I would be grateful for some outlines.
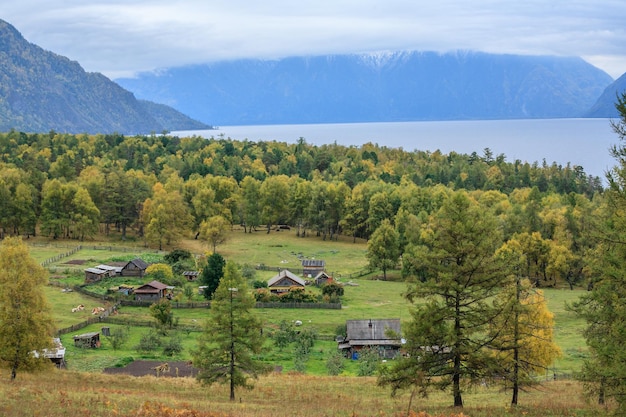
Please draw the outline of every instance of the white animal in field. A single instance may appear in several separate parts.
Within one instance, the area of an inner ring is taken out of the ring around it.
[[[105,311],[106,310],[102,307],[94,307],[92,310],[92,315],[96,315],[100,313]]]
[[[302,321],[301,320],[297,320],[294,322],[295,326],[300,326],[302,325]]]
[[[84,305],[81,304],[79,305],[71,310],[73,313],[76,312],[84,310]]]

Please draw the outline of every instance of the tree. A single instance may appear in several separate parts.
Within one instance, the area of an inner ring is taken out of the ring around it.
[[[623,328],[626,317],[626,286],[623,281],[626,271],[626,142],[626,93],[622,93],[619,97],[616,105],[621,117],[619,121],[611,122],[614,130],[618,134],[621,144],[612,148],[611,153],[619,163],[607,174],[609,185],[601,214],[600,233],[590,264],[592,275],[596,277],[590,284],[591,289],[570,307],[588,323],[583,333],[590,351],[590,357],[585,360],[579,377],[583,382],[588,394],[597,395],[599,403],[604,403],[606,398],[614,400],[618,406],[617,414],[624,415],[626,411],[626,351],[623,347],[626,343],[626,333]]]
[[[167,284],[171,286],[174,278],[173,270],[171,266],[167,264],[161,263],[150,264],[146,269],[145,274],[150,278]]]
[[[498,292],[507,276],[507,268],[502,259],[495,256],[496,249],[501,245],[501,234],[496,218],[484,210],[462,190],[452,194],[431,218],[423,232],[423,243],[418,253],[419,268],[424,272],[424,282],[419,282],[408,289],[406,296],[410,302],[420,301],[412,311],[412,319],[404,330],[408,357],[399,359],[379,378],[379,384],[392,386],[392,393],[420,384],[424,393],[431,387],[446,388],[451,387],[455,407],[463,407],[461,381],[474,382],[485,376],[494,358],[485,347],[490,341],[488,326],[497,317],[498,311],[492,306],[492,299]]]
[[[230,228],[230,224],[224,217],[217,215],[219,216],[213,216],[201,223],[200,228],[200,237],[208,241],[211,245],[214,253],[216,253],[216,246],[219,244],[224,243],[227,239]]]
[[[505,385],[510,384],[512,392],[511,405],[517,405],[520,388],[536,383],[533,376],[546,369],[560,354],[560,348],[555,344],[553,334],[554,322],[552,313],[548,310],[546,301],[541,290],[533,288],[529,280],[521,277],[518,273],[510,286],[496,296],[495,306],[503,311],[493,321],[489,327],[494,340],[490,344],[495,351],[497,367],[493,374],[504,378]],[[524,256],[518,241],[512,241],[506,243],[498,252],[509,265],[513,265],[516,271],[521,271]]]
[[[206,324],[204,331],[198,340],[198,349],[193,352],[193,363],[199,370],[197,377],[202,383],[211,385],[215,383],[230,384],[230,400],[234,402],[236,386],[251,389],[250,378],[256,378],[269,370],[266,366],[256,360],[253,355],[261,353],[264,340],[261,323],[251,311],[255,304],[255,299],[248,291],[245,281],[241,275],[236,264],[231,261],[226,263],[224,276],[214,295],[211,307],[211,315]]]
[[[223,257],[219,253],[214,253],[208,257],[206,266],[202,270],[200,276],[200,281],[205,287],[203,295],[207,299],[211,298],[218,287],[222,278],[224,275],[224,268],[226,263]]]
[[[387,270],[394,268],[400,255],[399,242],[399,237],[397,232],[388,219],[384,219],[380,225],[372,235],[368,242],[367,257],[371,268],[380,268],[383,272],[383,279],[387,280]]]
[[[188,232],[192,223],[192,219],[187,205],[180,194],[177,190],[167,191],[160,182],[153,187],[153,196],[145,201],[142,212],[142,218],[146,233],[146,239],[152,243],[158,244],[159,250],[162,250],[163,244],[175,244]]]
[[[45,348],[51,347],[52,338],[52,320],[43,289],[47,282],[47,277],[45,271],[30,255],[27,247],[20,238],[5,238],[0,248],[0,365],[11,370],[11,380],[15,380],[18,370],[33,370],[40,369],[51,362],[41,355],[33,355],[32,351],[40,351]]]
[[[151,316],[155,318],[157,322],[163,333],[166,333],[166,327],[172,328],[174,325],[174,315],[170,301],[166,299],[162,299],[157,302],[152,304],[149,309]]]

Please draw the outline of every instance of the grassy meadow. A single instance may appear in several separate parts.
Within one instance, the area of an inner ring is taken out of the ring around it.
[[[227,386],[201,387],[194,379],[117,376],[101,374],[105,367],[122,366],[132,360],[189,360],[202,324],[211,311],[203,308],[173,310],[180,328],[169,332],[168,337],[178,337],[183,348],[181,353],[170,358],[158,351],[140,354],[135,347],[150,327],[123,325],[124,321],[152,321],[147,308],[122,307],[114,317],[117,322],[104,324],[113,331],[119,329],[126,331],[129,339],[116,350],[109,339],[101,335],[102,346],[98,349],[81,349],[73,346],[72,334],[62,335],[68,369],[39,375],[19,374],[16,383],[9,383],[7,373],[0,375],[0,416],[40,415],[54,417],[64,415],[113,416],[376,416],[405,416],[411,393],[402,393],[393,399],[387,389],[376,386],[375,378],[356,376],[357,364],[347,359],[343,373],[337,377],[326,376],[326,358],[337,346],[333,340],[337,329],[349,319],[400,318],[404,323],[410,320],[410,305],[402,296],[407,286],[392,273],[388,281],[381,281],[376,274],[356,276],[367,267],[365,242],[342,237],[337,241],[325,241],[316,236],[296,237],[294,231],[244,233],[236,229],[218,250],[225,258],[243,264],[300,269],[300,257],[324,259],[329,272],[346,285],[341,310],[303,309],[256,309],[255,313],[263,320],[265,333],[271,335],[282,321],[303,321],[302,328],[311,327],[320,335],[307,362],[305,375],[294,371],[293,349],[288,347],[280,351],[268,340],[260,359],[272,365],[282,367],[282,371],[261,378],[253,391],[239,390],[237,403],[228,402]],[[581,333],[584,323],[565,308],[566,304],[576,300],[583,290],[545,289],[549,307],[555,316],[555,337],[564,354],[541,379],[545,382],[537,388],[520,394],[520,408],[508,408],[509,393],[496,386],[480,387],[466,391],[464,416],[582,416],[603,415],[605,411],[585,402],[578,382],[568,378],[580,368],[586,349]],[[136,256],[158,258],[159,254],[137,242],[118,243],[112,238],[108,241],[83,243],[83,249],[50,265],[51,280],[61,286],[47,286],[46,291],[57,328],[63,328],[91,318],[91,307],[110,305],[108,301],[62,290],[63,286],[83,283],[83,269],[116,259],[131,259]],[[460,411],[448,407],[453,402],[449,393],[435,393],[427,399],[414,397],[412,409],[415,416],[457,416]],[[76,242],[48,244],[39,237],[36,245],[31,245],[31,254],[40,262],[68,251]],[[201,256],[206,254],[209,246],[191,238],[181,243],[181,247]],[[256,280],[267,280],[277,272],[257,271]],[[100,331],[103,324],[97,323],[76,332]],[[85,311],[72,313],[70,309],[80,304],[86,305]]]

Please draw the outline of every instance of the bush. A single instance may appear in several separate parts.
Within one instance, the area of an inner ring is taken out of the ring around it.
[[[378,353],[375,349],[368,348],[364,348],[359,351],[358,356],[358,365],[357,376],[370,376],[374,375],[377,370],[379,365],[380,357]]]
[[[183,349],[182,343],[178,337],[171,337],[168,341],[163,347],[163,354],[169,357],[172,357],[181,353],[182,353]]]
[[[142,336],[139,343],[135,348],[139,353],[147,353],[154,352],[162,346],[162,342],[161,338],[154,330],[151,330]]]
[[[327,359],[326,363],[326,367],[328,375],[335,376],[341,374],[345,366],[345,358],[342,353],[338,350],[332,350]]]

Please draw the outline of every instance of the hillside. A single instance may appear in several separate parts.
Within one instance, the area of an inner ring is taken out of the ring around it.
[[[615,107],[616,99],[617,96],[626,92],[626,74],[624,74],[613,83],[607,87],[591,109],[585,114],[585,117],[604,118],[610,117],[615,118],[619,117],[619,113]]]
[[[403,121],[434,120],[539,118],[579,117],[590,108],[602,92],[613,81],[609,75],[579,58],[569,57],[498,55],[469,52],[441,54],[430,52],[399,52],[375,55],[345,55],[306,57],[293,57],[277,60],[240,60],[203,65],[164,69],[157,72],[140,74],[137,78],[115,80],[141,98],[165,103],[197,119],[223,125]]]
[[[7,22],[0,20],[0,131],[18,130],[28,132],[47,132],[51,130],[72,133],[109,133],[116,132],[129,134],[157,132],[185,129],[205,129],[210,127],[174,110],[150,103],[138,101],[133,94],[99,73],[88,73],[76,62],[43,49],[26,41],[18,31]]]

